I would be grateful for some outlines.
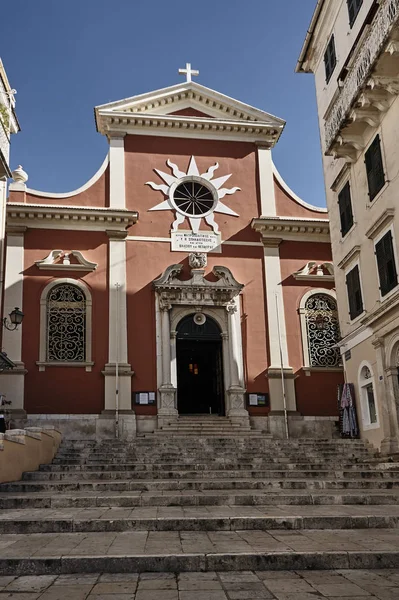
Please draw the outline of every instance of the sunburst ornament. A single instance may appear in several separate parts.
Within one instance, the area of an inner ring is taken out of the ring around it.
[[[227,195],[231,195],[240,190],[239,186],[230,189],[221,187],[230,178],[231,174],[212,179],[215,172],[219,167],[218,163],[210,167],[206,173],[200,174],[194,156],[191,156],[187,173],[181,172],[177,165],[168,160],[166,164],[171,168],[172,174],[165,173],[157,169],[153,169],[166,184],[157,184],[149,181],[145,184],[162,193],[168,198],[151,209],[151,211],[170,210],[175,211],[176,218],[172,226],[172,231],[177,231],[179,225],[183,223],[186,217],[189,220],[193,233],[198,234],[202,218],[212,227],[214,232],[218,234],[219,228],[214,219],[214,213],[220,213],[237,217],[240,216],[220,200]]]

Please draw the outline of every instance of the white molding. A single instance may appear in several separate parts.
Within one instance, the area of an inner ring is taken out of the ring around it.
[[[264,241],[271,239],[278,240],[292,240],[304,242],[311,241],[330,244],[330,234],[329,219],[323,219],[294,217],[262,216],[263,217],[253,219],[250,226],[261,235]]]
[[[373,335],[373,330],[369,327],[364,326],[360,326],[360,327],[343,338],[339,341],[338,346],[340,347],[341,355],[344,355],[346,351],[351,350],[368,339]]]
[[[358,381],[359,397],[361,412],[363,430],[380,429],[379,414],[379,410],[377,398],[374,373],[371,364],[367,361],[362,361],[358,368]],[[376,413],[376,423],[370,423],[370,415],[368,401],[365,389],[370,383],[372,384]],[[361,374],[364,367],[367,367],[370,371],[372,377],[368,380],[363,379]]]
[[[273,162],[273,172],[276,179],[279,184],[283,189],[295,202],[299,204],[305,208],[310,210],[316,212],[327,214],[328,212],[327,208],[318,207],[310,204],[301,199],[288,185],[283,178],[279,172],[275,164]]]
[[[259,189],[261,208],[261,215],[277,216],[276,207],[275,191],[273,174],[274,172],[274,167],[272,159],[271,149],[259,146],[257,149],[258,167],[259,179]]]
[[[313,281],[324,282],[334,282],[334,270],[333,263],[328,261],[323,263],[318,263],[314,261],[310,261],[300,270],[293,273],[293,277],[297,280]],[[323,268],[327,273],[329,274],[324,274]],[[316,268],[316,274],[314,272]],[[320,269],[321,273],[318,273]]]
[[[108,364],[114,364],[118,355],[118,362],[128,364],[127,325],[127,297],[126,286],[127,282],[126,271],[126,245],[125,240],[114,240],[110,239],[109,244],[109,349]],[[119,298],[119,348],[117,353],[116,340],[116,330],[115,328],[118,296]],[[119,291],[117,293],[116,284],[119,284]]]
[[[395,212],[395,208],[387,208],[380,216],[370,228],[366,231],[365,235],[370,239],[376,240],[376,238],[380,239],[382,237],[380,232],[384,230],[387,231],[389,226],[393,221]]]
[[[79,288],[85,296],[86,304],[86,321],[85,344],[85,361],[79,362],[78,364],[86,367],[86,371],[91,371],[91,367],[94,363],[92,361],[92,298],[91,291],[85,283],[79,280],[71,278],[56,278],[49,282],[42,291],[40,299],[40,322],[39,345],[39,361],[36,363],[39,367],[39,371],[44,371],[49,361],[47,361],[47,298],[50,291],[56,286],[62,284],[69,284]],[[52,366],[65,366],[65,362],[51,361]]]
[[[338,264],[338,268],[342,269],[346,269],[352,262],[355,258],[359,257],[361,249],[360,245],[356,245],[350,250]]]
[[[256,135],[256,139],[270,137],[270,142],[273,146],[277,141],[285,125],[285,121],[249,105],[229,97],[195,82],[185,82],[179,84],[103,105],[97,106],[95,110],[97,126],[100,133],[107,134],[115,124],[115,118],[120,117],[122,121],[121,125],[126,131],[130,121],[144,122],[147,128],[157,127],[157,119],[166,120],[172,119],[185,129],[195,127],[197,122],[200,127],[208,124],[211,130],[215,130],[226,121],[228,127],[232,125],[244,129],[256,127],[264,128],[264,133]],[[182,101],[200,110],[205,114],[214,114],[214,119],[197,118],[181,115],[169,115],[179,109]],[[208,137],[220,137],[220,131]],[[171,133],[164,125],[164,135]],[[142,126],[134,132],[139,134]],[[164,111],[170,114],[164,115]]]
[[[42,260],[35,261],[36,266],[41,270],[59,270],[80,271],[91,272],[97,269],[98,264],[91,262],[84,258],[83,254],[79,251],[73,250],[67,253],[60,249],[53,250]],[[78,264],[72,264],[68,262],[65,264],[64,262],[60,263],[54,262],[61,257],[66,255],[66,254],[74,256],[79,261]]]
[[[52,198],[56,199],[72,197],[82,193],[88,189],[98,181],[105,171],[108,166],[109,162],[109,156],[108,153],[102,164],[98,170],[85,184],[78,188],[70,192],[62,193],[43,192],[43,191],[26,188],[26,193],[35,196],[46,198]],[[13,184],[10,184],[10,190],[14,189],[13,188]]]
[[[14,203],[7,203],[7,227],[23,226],[31,228],[42,229],[68,229],[93,231],[124,230],[137,222],[138,216],[137,211],[119,210],[101,207],[72,206]]]
[[[302,343],[303,357],[303,367],[307,370],[320,369],[320,367],[312,367],[310,366],[308,337],[306,319],[306,303],[309,298],[314,295],[322,294],[327,295],[333,298],[336,304],[337,303],[337,299],[335,291],[330,289],[322,288],[313,288],[305,293],[301,298],[299,307],[300,323]],[[339,370],[343,370],[340,367]]]

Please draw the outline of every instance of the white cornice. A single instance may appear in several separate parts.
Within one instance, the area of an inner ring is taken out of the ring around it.
[[[260,233],[262,237],[262,241],[266,241],[271,239],[299,241],[303,242],[314,241],[325,243],[330,243],[329,219],[312,219],[293,217],[271,217],[263,216],[252,220],[251,226],[254,230]]]
[[[58,250],[53,250],[42,260],[35,261],[36,266],[41,270],[59,270],[80,271],[91,272],[97,269],[98,264],[87,260],[80,251],[74,250],[65,253],[63,250],[57,249]],[[70,255],[76,258],[78,263],[70,263]],[[59,260],[63,262],[56,262]]]
[[[107,134],[114,133],[187,137],[202,137],[208,139],[229,139],[233,141],[248,141],[255,142],[262,141],[270,147],[274,146],[282,132],[282,126],[276,126],[269,122],[235,120],[176,115],[141,114],[110,111],[104,111],[98,114],[101,121],[100,133]]]
[[[387,208],[384,212],[366,232],[366,236],[370,239],[374,239],[379,233],[393,221],[395,212],[395,208]]]
[[[7,203],[7,227],[23,226],[31,228],[52,229],[76,229],[94,231],[108,231],[124,230],[137,222],[138,214],[136,211],[120,210],[98,207],[68,206],[59,206],[35,204],[15,203]]]
[[[188,82],[134,97],[96,107],[95,112],[98,131],[106,136],[114,132],[171,136],[200,137],[207,139],[222,139],[260,141],[272,146],[276,143],[285,125],[285,121],[267,113],[194,82]],[[169,114],[190,106],[210,117],[200,117]]]

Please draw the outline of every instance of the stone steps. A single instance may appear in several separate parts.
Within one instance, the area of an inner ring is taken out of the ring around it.
[[[275,509],[263,506],[238,508],[233,506],[224,506],[208,509],[159,508],[149,509],[91,508],[47,511],[44,519],[42,509],[31,510],[27,516],[25,510],[5,510],[0,517],[0,534],[67,533],[86,532],[159,531],[242,531],[251,530],[266,531],[270,530],[367,529],[379,528],[394,529],[399,528],[399,507],[376,505],[372,507],[352,507],[335,511],[343,514],[331,514],[331,509],[320,507],[317,511],[313,506],[311,510],[280,506]]]
[[[234,437],[215,431],[214,418],[211,435],[153,434],[129,444],[115,439],[100,443],[64,442],[54,462],[35,472],[25,473],[22,481],[0,485],[0,574],[25,574],[148,571],[256,570],[273,569],[391,568],[399,563],[399,465],[373,461],[374,451],[360,441],[271,440],[258,432],[255,438],[247,434]]]
[[[280,531],[228,531],[206,532],[189,531],[183,532],[159,531],[101,532],[54,534],[2,534],[0,553],[0,574],[5,575],[86,573],[99,572],[117,573],[130,572],[186,572],[247,570],[294,570],[373,569],[377,568],[394,569],[399,563],[399,532],[395,529],[374,529],[372,535],[369,529],[346,530],[299,530],[294,532]]]

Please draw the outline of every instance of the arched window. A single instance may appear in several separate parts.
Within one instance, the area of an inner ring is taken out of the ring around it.
[[[91,312],[92,305],[90,292],[82,282],[71,279],[53,280],[42,292],[41,301],[40,359],[38,364],[41,371],[47,366],[85,366],[87,370],[91,370]]]
[[[302,300],[300,311],[301,319],[305,367],[333,368],[341,366],[341,358],[340,351],[337,345],[340,338],[340,334],[336,299],[329,293],[323,291],[315,293],[308,293]]]
[[[85,333],[86,327],[86,299],[82,290],[77,286],[66,283],[62,283],[52,288],[47,297],[47,343],[46,360],[50,362],[52,361],[71,362],[84,362],[86,355]]]
[[[372,369],[367,363],[363,363],[360,368],[359,379],[359,388],[361,405],[362,409],[363,427],[367,429],[378,427],[378,417],[376,401],[375,397],[374,380]]]

